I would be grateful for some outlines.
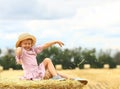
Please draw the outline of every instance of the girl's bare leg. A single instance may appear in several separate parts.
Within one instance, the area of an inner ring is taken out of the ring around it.
[[[67,75],[62,73],[58,73],[61,77],[69,79],[71,78],[67,76],[69,75]]]
[[[43,60],[43,62],[45,66],[46,70],[48,70],[48,72],[53,76],[51,77],[59,75],[64,78],[70,79],[72,77],[68,77],[68,75],[61,73],[57,73],[57,72],[51,60],[52,59],[46,58]]]
[[[52,75],[53,76],[57,76],[57,73],[53,64],[51,60],[52,59],[46,58],[43,60],[43,63],[45,67]]]

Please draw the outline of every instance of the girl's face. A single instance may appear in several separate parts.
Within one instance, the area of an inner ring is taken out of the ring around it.
[[[20,45],[21,45],[21,48],[22,46],[25,50],[29,51],[31,49],[32,45],[32,40],[30,39],[25,39],[27,40],[23,40]]]

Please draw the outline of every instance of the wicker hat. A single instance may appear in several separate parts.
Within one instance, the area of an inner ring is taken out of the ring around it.
[[[28,39],[32,39],[33,43],[32,42],[32,47],[36,42],[36,38],[32,35],[28,33],[25,33],[21,34],[18,38],[18,39],[16,43],[16,48],[19,47],[20,47],[21,40],[22,41]]]

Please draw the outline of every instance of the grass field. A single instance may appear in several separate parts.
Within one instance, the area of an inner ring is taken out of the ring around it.
[[[75,70],[60,70],[57,72],[61,72],[67,74],[68,74],[68,76],[74,77],[78,77],[87,79],[88,80],[88,84],[84,86],[79,83],[79,82],[67,80],[68,81],[55,81],[51,80],[35,81],[23,81],[19,80],[19,76],[23,75],[23,71],[19,70],[18,71],[14,70],[8,71],[4,71],[0,73],[0,89],[27,89],[31,89],[31,87],[39,89],[82,89],[83,86],[83,89],[120,89],[120,69],[77,69]]]

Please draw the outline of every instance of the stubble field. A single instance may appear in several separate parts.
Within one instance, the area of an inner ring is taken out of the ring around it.
[[[84,78],[88,80],[88,84],[83,86],[82,84],[76,81],[67,80],[65,81],[58,81],[50,80],[34,81],[24,81],[19,80],[19,78],[22,74],[23,76],[23,71],[21,70],[16,70],[2,71],[0,74],[0,89],[35,89],[33,88],[40,89],[120,89],[120,69],[77,69],[75,70],[60,70],[57,72],[61,72],[65,74],[66,74],[71,77],[77,77]]]

